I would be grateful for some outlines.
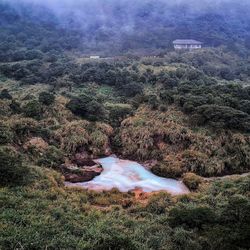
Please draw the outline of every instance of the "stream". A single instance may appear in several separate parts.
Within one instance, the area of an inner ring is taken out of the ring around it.
[[[84,182],[71,184],[67,183],[68,186],[79,186],[91,190],[101,191],[104,190],[111,190],[112,188],[116,188],[122,192],[127,192],[136,189],[140,189],[144,192],[166,191],[174,195],[184,194],[189,193],[188,188],[180,181],[174,179],[158,177],[146,169],[141,165],[135,162],[127,160],[122,160],[115,157],[112,156],[96,160],[96,162],[101,164],[103,168],[103,172],[92,180],[88,182]]]

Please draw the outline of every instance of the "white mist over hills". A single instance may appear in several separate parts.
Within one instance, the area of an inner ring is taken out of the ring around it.
[[[247,43],[250,29],[250,21],[249,17],[250,1],[220,0],[209,0],[202,1],[195,0],[189,1],[179,0],[177,1],[155,0],[78,0],[74,1],[70,0],[10,0],[11,1],[3,0],[0,3],[4,3],[16,11],[16,15],[27,22],[32,23],[37,25],[44,24],[48,26],[55,25],[56,29],[63,29],[73,33],[78,37],[70,40],[78,41],[84,48],[88,47],[97,49],[101,51],[108,49],[123,51],[146,49],[172,49],[172,40],[179,39],[194,39],[199,40],[209,46],[217,46],[238,43],[242,44]],[[5,18],[4,23],[9,22]]]
[[[249,6],[250,2],[247,0],[243,1],[229,0],[202,0],[204,1],[194,0],[189,1],[181,0],[130,0],[73,0],[2,0],[3,2],[16,4],[21,2],[31,4],[41,5],[52,8],[52,9],[57,10],[63,9],[66,10],[83,10],[87,11],[91,8],[95,8],[98,11],[103,8],[108,8],[116,6],[125,7],[134,9],[140,6],[150,5],[153,6],[162,5],[163,9],[174,6],[182,6],[188,9],[195,11],[201,11],[205,9],[209,9],[214,10],[219,7],[228,7],[228,5]]]

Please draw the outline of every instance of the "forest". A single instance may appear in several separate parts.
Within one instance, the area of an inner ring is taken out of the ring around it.
[[[235,2],[224,0],[213,3],[206,1],[201,5],[197,1],[185,2],[110,0],[104,2],[96,0],[42,2],[27,0],[0,1],[0,249],[115,249],[167,249],[246,250],[250,248],[250,176],[250,21],[248,1]],[[101,192],[65,186],[65,167],[68,174],[82,178],[82,164],[90,164],[95,160],[112,154],[149,166],[151,172],[158,176],[180,180],[188,187],[190,193],[176,196],[166,192],[147,193],[121,192],[116,189]],[[174,51],[172,40],[187,38],[197,39],[204,43],[203,49]],[[71,164],[77,167],[73,170],[66,167]],[[97,59],[90,59],[93,54],[101,57]]]

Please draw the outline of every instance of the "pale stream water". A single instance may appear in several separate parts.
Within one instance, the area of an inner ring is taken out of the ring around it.
[[[189,191],[185,185],[180,181],[168,178],[159,177],[155,175],[146,169],[141,165],[135,162],[127,160],[122,160],[112,156],[96,160],[96,162],[100,163],[104,169],[103,172],[92,180],[88,182],[77,183],[68,185],[73,186],[80,186],[87,189],[92,190],[109,190],[113,188],[117,188],[122,192],[126,192],[135,189],[140,189],[145,192],[162,191],[167,191],[170,193],[175,195],[188,193]]]

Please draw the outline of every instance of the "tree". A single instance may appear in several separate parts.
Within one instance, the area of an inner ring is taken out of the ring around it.
[[[132,109],[131,105],[127,104],[117,103],[118,104],[108,103],[105,106],[109,112],[109,120],[115,125],[119,125],[126,117],[132,113]]]
[[[23,111],[26,117],[30,117],[32,118],[39,119],[41,115],[42,111],[41,105],[38,101],[34,100],[29,102],[23,107]]]
[[[1,186],[5,186],[10,185],[10,186],[17,185],[24,183],[24,181],[26,177],[29,170],[26,166],[24,166],[20,155],[14,149],[10,147],[0,147],[0,184]]]
[[[149,106],[152,110],[156,110],[158,107],[160,103],[156,95],[150,95],[146,97],[147,99],[148,104]]]
[[[11,105],[9,105],[11,109],[14,114],[18,114],[22,112],[22,110],[20,104],[14,100],[9,104]]]
[[[0,99],[7,99],[11,100],[12,98],[12,97],[8,90],[7,89],[3,89],[0,94]]]
[[[196,190],[202,182],[202,178],[199,176],[193,173],[187,173],[183,175],[183,182],[188,188],[192,190]]]
[[[38,161],[38,164],[41,165],[48,167],[57,167],[64,162],[64,155],[62,151],[58,149],[54,146],[50,146],[43,155],[42,154]]]
[[[52,105],[54,103],[55,99],[55,98],[54,94],[47,92],[43,91],[45,92],[41,92],[39,95],[39,102],[47,106]]]
[[[9,127],[2,123],[0,123],[0,144],[4,144],[9,143],[13,140],[13,133]]]
[[[126,84],[120,87],[122,88],[120,89],[122,94],[128,97],[134,97],[136,95],[142,94],[143,92],[143,85],[141,83],[133,82],[131,83]]]
[[[196,108],[195,112],[198,113],[200,118],[199,121],[202,124],[208,124],[214,127],[219,128],[237,129],[242,130],[247,132],[250,131],[250,116],[246,113],[226,106],[210,105],[203,105],[197,108]]]
[[[94,99],[87,95],[80,95],[82,96],[72,98],[68,104],[65,106],[69,109],[70,109],[73,114],[86,118],[93,121],[102,119],[105,117],[106,113],[104,106],[100,103],[98,102]]]

